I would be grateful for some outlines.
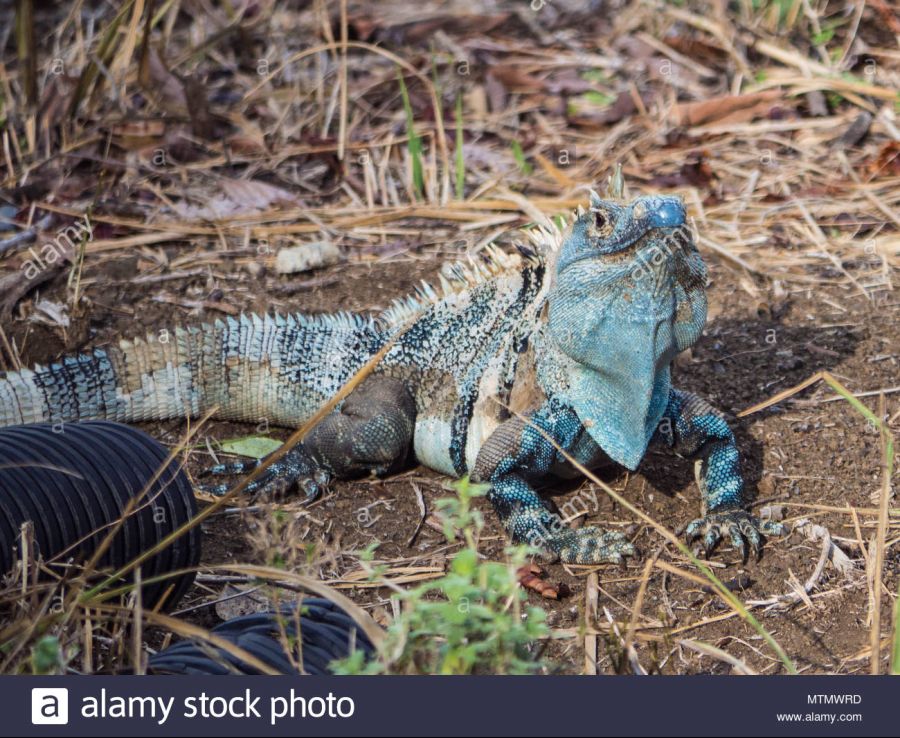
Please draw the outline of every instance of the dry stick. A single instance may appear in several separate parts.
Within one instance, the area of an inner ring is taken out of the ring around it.
[[[866,571],[869,571],[870,564],[869,559],[869,553],[863,538],[859,517],[855,508],[849,507],[857,543],[863,559]]]
[[[900,216],[885,202],[874,195],[864,184],[859,177],[855,169],[849,162],[844,151],[838,151],[837,155],[843,166],[843,170],[854,182],[857,186],[857,190],[861,192],[865,198],[893,222],[896,226],[900,227]]]
[[[132,654],[133,668],[136,674],[141,675],[144,673],[142,666],[143,662],[142,641],[143,607],[141,584],[141,570],[139,566],[135,571],[135,576],[134,580],[135,586],[134,592],[135,596],[135,600],[133,609]]]
[[[866,6],[866,0],[855,0],[856,7],[849,31],[843,45],[841,55],[836,64],[837,68],[842,68],[845,61],[855,41],[864,10]]]
[[[891,494],[891,462],[893,455],[893,450],[886,426],[881,424],[880,431],[883,459],[881,496],[877,530],[874,568],[874,598],[872,623],[870,633],[870,646],[872,650],[870,670],[873,675],[880,674],[881,636],[881,610],[884,560],[889,501]],[[886,416],[885,396],[881,394],[879,400],[879,421]]]
[[[816,566],[800,590],[781,595],[775,595],[765,600],[748,601],[747,605],[758,607],[769,607],[780,603],[785,604],[795,604],[806,597],[817,585],[821,577],[827,562],[831,559],[833,543],[827,529],[821,528],[824,533],[821,537],[822,541],[819,559]]]
[[[707,655],[730,665],[739,673],[743,675],[756,676],[757,672],[750,667],[743,661],[735,657],[721,649],[706,643],[687,639],[679,641],[679,644],[703,655]]]
[[[886,536],[889,502],[891,491],[891,480],[893,473],[894,441],[893,436],[884,421],[884,395],[881,395],[880,405],[881,415],[877,416],[828,371],[820,371],[794,387],[779,393],[767,400],[738,413],[738,417],[743,417],[773,405],[820,380],[825,381],[855,409],[879,430],[882,444],[882,483],[875,556],[873,570],[875,595],[872,607],[872,626],[870,631],[871,663],[871,673],[879,674],[881,606],[883,580],[884,548]]]
[[[93,673],[93,621],[91,617],[90,610],[86,608],[84,618],[82,639],[83,643],[82,658],[82,671],[87,674]]]
[[[658,550],[652,557],[645,562],[638,591],[632,609],[632,614],[626,632],[624,644],[624,649],[626,653],[630,653],[633,648],[633,642],[638,622],[640,617],[644,599],[651,572],[659,556]]]
[[[340,7],[340,39],[341,43],[340,54],[340,75],[339,79],[340,89],[340,100],[338,146],[337,157],[339,161],[343,161],[346,143],[347,131],[348,97],[348,60],[347,55],[348,29],[347,0],[341,0]]]
[[[877,390],[853,393],[854,397],[859,398],[892,394],[900,392],[900,385],[897,386],[884,388]],[[817,401],[814,400],[808,401],[816,404],[821,404],[833,402],[843,399],[842,395],[835,395]]]
[[[0,324],[0,342],[2,342],[3,346],[7,353],[14,371],[21,371],[22,367],[18,354],[12,347],[3,328]]]
[[[248,221],[258,228],[250,234],[260,231],[276,234],[318,232],[323,228],[320,222],[268,227],[259,223],[294,221],[301,218],[309,220],[313,216],[331,216],[330,224],[343,230],[370,225],[383,225],[391,221],[412,218],[480,222],[484,219],[481,211],[520,211],[519,205],[506,197],[448,203],[439,207],[432,205],[398,205],[379,207],[360,216],[358,209],[337,208],[327,212],[319,209],[281,209],[230,217],[228,223],[220,223],[219,228],[192,222],[168,221],[160,223],[149,223],[136,219],[97,213],[93,214],[93,220],[107,224],[149,231],[138,235],[117,239],[96,240],[89,245],[85,253],[100,252],[137,244],[180,239],[186,236],[219,236],[221,229],[227,233],[237,229],[241,236],[245,235]],[[583,197],[534,197],[528,201],[542,210],[570,210],[585,202]],[[37,205],[42,209],[74,217],[80,217],[84,214],[74,209],[42,201]]]
[[[840,506],[824,505],[796,502],[786,500],[777,502],[779,505],[816,510],[822,512],[834,512],[854,516],[858,513],[869,514],[877,514],[879,509],[874,507],[857,507],[848,505]],[[900,508],[891,508],[890,513],[894,515],[900,515]]]
[[[589,627],[597,622],[599,585],[597,571],[590,573],[586,581],[585,602],[585,620]],[[584,675],[597,675],[597,635],[590,629],[584,637]]]
[[[531,420],[516,411],[515,416],[533,428],[542,436],[576,469],[606,492],[612,499],[650,526],[671,543],[705,575],[719,596],[753,627],[773,650],[788,672],[794,676],[798,673],[794,664],[774,638],[759,622],[745,606],[716,576],[710,567],[695,556],[688,546],[667,529],[615,491],[558,444],[546,431]]]
[[[658,568],[690,581],[702,587],[708,587],[708,582],[704,578],[696,574],[684,570],[664,560],[657,560],[654,565]]]
[[[427,517],[427,510],[421,490],[419,486],[413,482],[411,485],[414,491],[420,512],[420,518],[413,532],[407,542],[407,548],[410,548],[418,535]]]

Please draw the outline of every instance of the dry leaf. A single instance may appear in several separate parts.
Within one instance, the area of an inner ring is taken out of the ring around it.
[[[172,113],[179,114],[185,114],[188,109],[188,101],[184,86],[179,78],[169,70],[157,49],[153,47],[148,47],[140,74],[141,82],[145,88],[162,108]]]
[[[737,123],[746,122],[758,117],[766,116],[776,102],[782,100],[782,93],[776,89],[761,92],[739,95],[728,95],[697,102],[676,104],[672,111],[672,122],[681,126],[695,126],[713,123]]]
[[[517,575],[519,583],[522,587],[534,591],[543,597],[549,599],[559,599],[567,596],[570,594],[568,586],[564,584],[554,585],[547,582],[543,579],[545,572],[539,567],[532,563],[524,565],[517,570]]]
[[[294,194],[282,188],[263,182],[252,180],[240,180],[221,178],[219,182],[221,187],[221,192],[209,197],[202,206],[193,206],[182,202],[175,205],[175,211],[183,218],[194,220],[225,220],[234,216],[266,210],[275,205],[301,206],[301,201]]]

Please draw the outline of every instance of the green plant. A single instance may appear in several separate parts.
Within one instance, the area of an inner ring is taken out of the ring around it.
[[[411,160],[413,184],[416,197],[422,198],[424,193],[424,174],[422,158],[422,142],[414,128],[414,116],[410,98],[402,73],[398,69],[398,77],[406,120],[407,145]]]
[[[524,175],[529,175],[532,173],[533,169],[532,165],[528,162],[520,143],[516,140],[512,140],[511,147],[514,158],[519,168]]]
[[[64,673],[66,660],[58,637],[54,635],[47,635],[40,638],[31,648],[31,674],[38,675],[57,674]]]
[[[458,94],[456,99],[455,112],[456,131],[455,138],[455,189],[457,199],[463,200],[465,192],[465,178],[464,139],[463,116],[462,95]]]
[[[537,672],[541,665],[529,651],[533,642],[550,634],[541,608],[525,606],[525,594],[518,582],[517,571],[529,553],[525,546],[507,548],[507,562],[482,561],[477,549],[478,537],[483,527],[482,516],[472,505],[473,499],[486,493],[486,488],[462,479],[454,485],[458,496],[439,500],[437,505],[443,516],[445,534],[450,541],[455,540],[455,531],[461,530],[466,546],[452,558],[447,574],[441,578],[403,592],[399,596],[403,606],[402,614],[389,626],[377,659],[365,665],[359,655],[334,664],[337,673],[371,674],[394,673],[466,674],[479,673],[502,674],[521,674]]]

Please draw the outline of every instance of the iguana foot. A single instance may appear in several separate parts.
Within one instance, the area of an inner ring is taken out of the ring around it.
[[[781,535],[785,530],[780,523],[764,521],[742,509],[735,509],[711,513],[690,523],[685,530],[684,534],[688,544],[702,537],[706,555],[709,556],[715,547],[726,534],[733,547],[741,552],[742,558],[746,563],[748,556],[747,546],[748,542],[757,560],[761,556],[762,535]]]
[[[568,530],[558,533],[548,541],[549,547],[559,558],[562,563],[577,564],[623,563],[625,557],[637,555],[636,547],[619,531],[607,531],[594,527],[587,527],[576,530]]]
[[[305,496],[307,503],[316,499],[332,478],[328,471],[320,466],[302,445],[297,445],[268,467],[255,479],[246,485],[245,491],[253,495],[282,496],[295,489],[301,491]],[[211,475],[221,476],[250,473],[264,463],[265,459],[215,465],[202,472],[201,476]],[[224,483],[216,485],[201,485],[200,490],[215,496],[221,496],[227,493],[233,485]]]

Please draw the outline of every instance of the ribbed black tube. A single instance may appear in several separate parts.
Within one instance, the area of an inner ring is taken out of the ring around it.
[[[323,599],[311,598],[303,600],[300,606],[299,633],[296,605],[284,605],[280,612],[263,612],[233,618],[213,628],[211,633],[238,646],[281,674],[296,674],[301,672],[295,665],[296,653],[292,659],[284,649],[285,634],[288,643],[295,643],[299,634],[301,639],[303,672],[313,675],[330,674],[330,662],[349,656],[355,650],[361,650],[367,658],[373,655],[374,649],[367,636],[347,614],[331,602]],[[151,674],[211,675],[259,674],[255,668],[223,650],[205,643],[199,644],[188,640],[177,643],[150,657],[146,671]]]
[[[63,572],[62,566],[71,562],[82,563],[89,559],[123,514],[131,498],[139,497],[136,506],[114,537],[98,566],[103,569],[117,569],[152,547],[196,514],[196,504],[189,480],[174,460],[164,467],[169,451],[141,430],[103,420],[54,426],[47,423],[0,428],[0,568],[7,573],[16,561],[20,527],[26,521],[33,521],[35,542],[44,561]],[[196,566],[200,560],[201,534],[198,525],[141,565],[142,580],[184,568]],[[169,610],[184,594],[193,581],[193,574],[142,587],[143,605],[153,608],[170,588],[162,607]]]

